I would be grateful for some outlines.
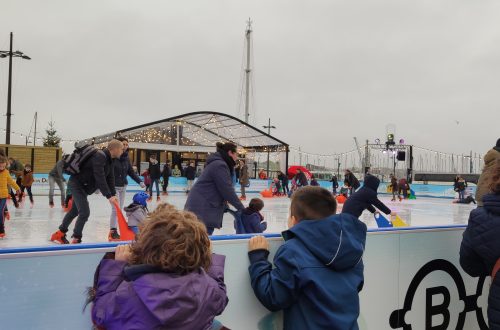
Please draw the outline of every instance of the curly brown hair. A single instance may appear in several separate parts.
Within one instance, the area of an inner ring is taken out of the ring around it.
[[[163,203],[158,206],[154,212],[150,213],[147,220],[141,230],[136,241],[132,246],[131,256],[129,260],[130,264],[146,264],[155,266],[160,268],[166,272],[179,274],[183,275],[194,271],[201,268],[208,270],[211,260],[211,244],[205,227],[203,223],[199,221],[195,214],[190,212],[177,210],[174,206]]]
[[[491,169],[491,178],[489,182],[488,183],[488,187],[491,192],[496,194],[500,194],[500,159],[497,159]]]

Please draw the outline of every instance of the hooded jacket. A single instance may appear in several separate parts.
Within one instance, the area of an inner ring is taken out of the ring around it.
[[[128,226],[138,226],[144,222],[147,216],[147,212],[145,207],[141,205],[133,203],[123,209],[126,211]]]
[[[98,269],[98,274],[95,298],[93,302],[92,317],[94,323],[108,330],[136,330],[157,329],[180,330],[201,330],[210,329],[214,317],[221,314],[228,302],[224,280],[224,256],[213,254],[212,259],[212,264],[208,272],[201,269],[185,275],[166,273],[154,267],[147,265],[140,265],[128,266],[125,262],[108,259],[102,260]]]
[[[128,185],[128,181],[127,176],[130,176],[135,182],[139,184],[141,180],[137,174],[133,170],[129,157],[128,152],[124,152],[120,157],[120,158],[113,161],[114,171],[115,187],[123,187]]]
[[[238,210],[242,210],[245,208],[236,194],[228,165],[218,151],[208,157],[205,168],[193,187],[190,191],[185,206],[185,210],[195,213],[200,220],[208,227],[213,228],[221,228],[224,211],[226,208],[226,202],[228,202]]]
[[[381,181],[376,177],[372,175],[366,174],[363,187],[351,195],[346,201],[343,206],[342,213],[347,213],[359,218],[364,210],[366,209],[373,213],[376,211],[374,207],[378,208],[380,210],[386,214],[390,214],[391,210],[383,203],[377,198],[377,190]]]
[[[493,173],[494,164],[496,160],[500,160],[500,152],[494,148],[489,150],[484,157],[484,167],[477,184],[476,195],[475,197],[477,202],[478,206],[483,206],[483,202],[482,200],[483,196],[489,192],[487,185]]]
[[[463,234],[463,238],[460,249],[460,263],[465,272],[474,277],[491,275],[494,265],[500,257],[500,195],[488,194],[483,197],[484,205],[471,211],[467,227]],[[497,274],[490,287],[487,311],[490,329],[500,329],[500,273]]]
[[[267,228],[267,223],[261,214],[247,207],[241,214],[241,219],[244,231],[243,233],[236,232],[238,233],[236,234],[263,233]]]
[[[360,310],[358,294],[363,285],[363,264],[362,259],[366,238],[366,225],[356,218],[347,214],[339,214],[320,220],[304,220],[282,234],[286,242],[278,249],[274,258],[274,268],[267,259],[269,252],[265,250],[249,251],[251,284],[255,294],[261,303],[271,311],[284,310],[284,329],[291,330],[317,329],[342,330],[358,329],[357,321]]]
[[[55,165],[49,173],[49,176],[51,176],[55,178],[57,180],[64,180],[63,171],[64,160],[60,159],[62,160],[57,161],[56,165]]]

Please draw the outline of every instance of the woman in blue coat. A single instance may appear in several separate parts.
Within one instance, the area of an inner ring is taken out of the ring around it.
[[[475,208],[470,214],[468,225],[463,235],[460,251],[460,263],[465,272],[474,277],[491,275],[494,269],[500,267],[500,163],[497,159],[494,171],[489,183],[489,187],[490,193],[483,196],[483,207]],[[500,272],[492,280],[488,300],[488,308],[487,312],[490,329],[500,329]]]
[[[244,207],[237,195],[235,191],[232,179],[237,158],[238,158],[236,145],[232,143],[216,143],[217,151],[208,157],[205,168],[189,193],[184,209],[195,213],[200,220],[204,223],[207,228],[208,234],[212,235],[215,228],[221,228],[223,216],[228,203],[237,209],[237,211],[243,211]]]

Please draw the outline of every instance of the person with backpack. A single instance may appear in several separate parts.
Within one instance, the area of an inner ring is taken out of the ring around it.
[[[72,207],[63,219],[61,224],[56,232],[52,234],[50,240],[56,243],[63,244],[69,244],[66,235],[69,226],[76,217],[78,217],[73,231],[72,239],[72,244],[76,244],[81,243],[82,239],[84,226],[90,215],[90,209],[88,200],[88,196],[99,190],[102,195],[108,199],[109,203],[113,206],[119,207],[119,202],[116,196],[113,168],[113,160],[119,158],[123,153],[124,149],[123,142],[116,140],[111,140],[106,148],[99,150],[93,146],[87,145],[76,149],[74,153],[65,159],[64,168],[65,172],[71,174],[68,184],[68,188],[72,190]]]
[[[61,205],[64,209],[65,201],[65,195],[66,197],[63,172],[64,158],[66,156],[63,156],[63,159],[59,160],[49,173],[48,177],[49,187],[49,205],[52,209],[54,206],[54,197],[55,183],[58,186],[61,194]]]
[[[124,208],[124,203],[127,189],[128,181],[127,177],[130,176],[135,182],[139,184],[141,188],[145,188],[145,184],[141,180],[139,176],[133,171],[128,153],[128,138],[120,137],[116,139],[122,142],[124,147],[124,152],[120,157],[113,162],[113,167],[116,194],[120,204],[120,209]],[[115,207],[111,205],[110,228],[108,236],[108,241],[117,241],[121,239],[117,229],[117,216]]]

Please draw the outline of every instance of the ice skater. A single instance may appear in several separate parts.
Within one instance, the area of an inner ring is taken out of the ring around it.
[[[344,181],[347,181],[349,189],[349,196],[353,194],[360,186],[359,180],[357,178],[349,169],[346,169],[344,175]]]
[[[333,175],[330,181],[331,183],[332,181],[332,193],[335,197],[337,194],[337,190],[339,186],[337,176],[335,175]]]
[[[58,231],[52,234],[50,240],[56,243],[63,244],[69,244],[66,234],[70,225],[75,218],[77,218],[72,237],[72,244],[82,243],[83,229],[90,215],[90,208],[88,200],[88,196],[95,193],[98,190],[109,202],[113,206],[119,204],[115,191],[113,169],[113,160],[119,158],[123,153],[124,148],[122,142],[115,140],[111,140],[106,148],[99,150],[95,148],[87,159],[83,163],[79,163],[79,173],[70,176],[68,186],[71,190],[73,199],[72,206],[68,213],[64,217]],[[85,148],[94,148],[92,145]]]
[[[128,183],[127,177],[129,177],[142,187],[140,188],[145,188],[145,185],[137,174],[133,171],[128,153],[129,143],[128,139],[124,137],[120,137],[116,139],[122,143],[124,148],[123,154],[113,162],[113,167],[114,179],[116,195],[118,199],[120,209],[124,208],[124,204]],[[120,241],[120,236],[117,229],[117,215],[115,206],[111,206],[110,227],[108,235],[108,241]]]
[[[172,174],[171,168],[168,163],[165,163],[165,164],[162,171],[162,195],[168,195],[168,193],[169,179]]]
[[[377,194],[377,190],[381,181],[376,177],[367,173],[364,180],[364,184],[362,188],[352,194],[345,202],[341,213],[347,213],[359,218],[365,209],[373,213],[377,213],[375,207],[383,212],[388,215],[395,216],[397,215],[396,212],[391,211],[385,204],[378,199]]]
[[[54,206],[54,192],[56,183],[59,188],[61,196],[61,205],[64,209],[65,201],[65,185],[64,181],[65,181],[63,172],[64,160],[62,159],[58,161],[57,160],[56,164],[49,173],[48,179],[49,183],[49,205],[52,209]]]
[[[34,181],[32,169],[30,164],[26,164],[24,168],[21,180],[21,193],[19,196],[19,202],[20,204],[23,200],[24,196],[24,191],[26,190],[30,200],[31,206],[32,208],[34,204],[34,201],[32,191],[32,185]]]
[[[401,197],[399,191],[398,185],[398,181],[395,175],[391,173],[390,178],[390,185],[392,192],[392,200],[390,201],[395,201],[396,199],[396,193],[397,195],[399,200],[401,201]]]
[[[193,186],[196,175],[196,169],[195,164],[192,160],[189,165],[185,170],[185,175],[187,180],[187,184],[186,193],[187,195],[189,193]]]
[[[282,184],[284,194],[289,195],[290,191],[289,186],[289,181],[287,175],[280,171],[278,173],[278,178],[281,182],[281,186]]]
[[[139,226],[142,226],[145,222],[148,213],[147,204],[147,200],[149,199],[149,195],[145,192],[139,192],[134,194],[132,203],[124,209],[127,216],[128,226],[135,234],[139,234]]]
[[[151,181],[151,184],[149,188],[150,200],[152,199],[153,195],[153,185],[155,185],[156,189],[157,197],[157,201],[160,201],[160,196],[159,183],[161,176],[160,164],[159,163],[155,154],[152,154],[149,159],[149,167],[148,169]]]
[[[6,158],[4,150],[0,148],[0,238],[6,237],[4,224],[5,220],[5,210],[8,196],[11,188],[15,189],[18,195],[20,194],[20,188],[12,178],[7,167],[8,159]]]

